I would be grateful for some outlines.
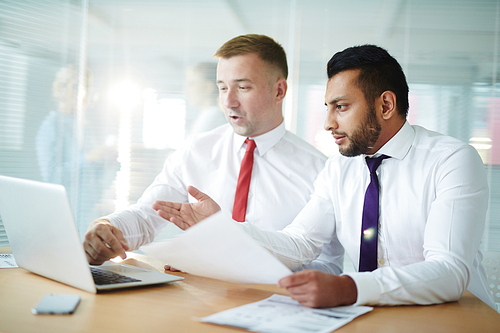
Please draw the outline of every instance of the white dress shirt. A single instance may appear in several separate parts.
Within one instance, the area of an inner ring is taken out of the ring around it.
[[[484,228],[488,199],[488,187],[483,163],[474,148],[456,139],[405,123],[401,130],[376,153],[392,157],[384,160],[377,170],[380,186],[380,207],[378,257],[378,269],[372,272],[356,272],[349,274],[355,281],[358,292],[357,304],[384,305],[409,304],[429,304],[457,300],[467,288],[491,307],[495,305],[487,288],[487,280],[479,248]],[[358,270],[363,203],[365,190],[371,180],[364,156],[350,157],[336,155],[330,158],[315,183],[315,191],[306,207],[300,212],[292,224],[279,233],[266,233],[246,224],[241,224],[244,229],[288,266],[293,269],[315,258],[320,252],[322,244],[334,240],[340,242]]]
[[[223,211],[232,212],[240,165],[246,149],[245,137],[235,134],[228,123],[211,131],[193,136],[184,149],[179,149],[167,158],[162,171],[139,199],[138,203],[119,213],[112,214],[106,217],[123,232],[130,248],[136,249],[153,241],[155,237],[168,222],[159,216],[150,206],[156,199],[177,202],[196,202],[186,191],[188,185],[194,186],[214,199],[221,207]],[[306,142],[286,130],[283,123],[269,132],[253,138],[256,143],[253,168],[248,198],[246,221],[263,230],[280,230],[292,222],[295,217],[307,203],[314,188],[313,183],[319,173],[324,167],[326,157]],[[343,266],[343,249],[339,247],[335,248],[326,246],[320,258],[306,267],[337,274],[341,274]]]

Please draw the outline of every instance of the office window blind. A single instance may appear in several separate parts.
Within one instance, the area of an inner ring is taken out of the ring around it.
[[[0,215],[0,247],[4,247],[9,245],[9,243],[6,232],[5,231],[1,217]]]
[[[27,57],[22,54],[11,49],[5,41],[0,41],[0,94],[3,98],[0,98],[0,161],[5,161],[7,158],[18,161],[8,165],[4,162],[0,162],[3,166],[2,173],[13,173],[19,169],[19,163],[22,158],[22,151],[24,144],[25,137],[24,132],[26,120],[25,107],[27,84]],[[0,246],[8,246],[8,241],[7,236],[0,215]]]
[[[53,76],[57,68],[74,59],[77,50],[72,42],[79,39],[74,37],[80,27],[74,27],[70,24],[78,23],[81,9],[78,2],[68,1],[5,0],[0,2],[0,20],[2,28],[0,30],[0,174],[15,177],[37,180],[42,180],[37,156],[36,139],[39,127],[44,117],[55,106],[52,97],[52,88]],[[9,243],[0,217],[0,247]]]

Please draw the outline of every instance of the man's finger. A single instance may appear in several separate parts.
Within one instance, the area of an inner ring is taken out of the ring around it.
[[[182,204],[165,201],[155,201],[152,206],[153,209],[156,210],[158,215],[163,218],[171,222],[172,222],[171,219],[175,217],[176,218],[181,219],[181,215],[180,217],[181,212]]]
[[[177,272],[181,272],[181,271],[167,264],[167,265],[164,266],[164,269],[168,271]]]
[[[100,265],[102,264],[107,260],[103,259],[98,259],[99,256],[96,253],[96,258],[92,257],[89,253],[88,251],[85,252],[87,259],[88,263],[92,265]]]
[[[125,255],[125,257],[122,257],[122,259],[126,259],[126,253],[124,252],[129,250],[128,244],[124,237],[122,232],[119,229],[115,228],[111,230],[120,244],[124,251],[123,250],[123,254]]]
[[[98,261],[107,255],[111,255],[110,249],[106,246],[104,240],[100,237],[98,232],[91,234],[89,233],[85,236],[84,245],[85,250],[88,254],[94,261]]]
[[[208,198],[208,195],[200,191],[196,188],[195,187],[190,185],[190,186],[187,187],[187,190],[190,195],[198,201],[202,201]]]
[[[158,200],[153,203],[152,208],[156,210],[162,210],[169,213],[174,214],[175,212],[179,212],[183,204],[174,202],[166,201],[162,201]]]
[[[170,222],[174,223],[176,226],[183,230],[185,230],[192,226],[188,223],[184,221],[180,218],[176,217],[171,217],[170,220]],[[194,222],[193,225],[195,224]]]
[[[173,215],[170,214],[161,209],[158,209],[157,212],[158,215],[163,218],[170,221]]]
[[[306,271],[301,271],[283,278],[278,281],[278,287],[283,288],[287,288],[299,286],[304,284],[308,282],[309,280],[309,276]]]
[[[95,265],[100,265],[105,261],[115,256],[112,252],[104,243],[102,239],[98,238],[98,242],[89,242],[85,248],[86,254],[89,260],[89,263]]]
[[[89,261],[89,263],[93,263],[97,262],[98,255],[97,253],[92,246],[92,244],[88,243],[87,243],[85,247],[85,252]]]
[[[126,257],[126,251],[124,247],[120,241],[116,236],[115,234],[122,233],[118,230],[114,228],[112,232],[106,232],[101,235],[100,236],[104,243],[108,248],[110,253],[110,257],[120,256],[123,259],[127,258]],[[126,243],[122,235],[123,242],[126,244]],[[128,245],[127,248],[128,250]],[[103,251],[106,252],[108,251]]]

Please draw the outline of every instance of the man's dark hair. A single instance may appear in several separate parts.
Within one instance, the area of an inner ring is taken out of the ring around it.
[[[383,48],[373,45],[362,45],[348,48],[335,54],[329,61],[327,65],[327,73],[329,79],[341,72],[346,70],[357,69],[361,70],[357,80],[357,85],[363,92],[368,102],[371,103],[385,91],[392,91],[396,96],[397,109],[399,114],[406,117],[409,107],[408,96],[409,90],[405,76],[399,63]]]

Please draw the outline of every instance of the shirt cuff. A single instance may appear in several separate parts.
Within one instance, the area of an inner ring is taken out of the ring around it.
[[[379,303],[380,297],[380,291],[378,283],[376,279],[371,272],[357,272],[353,273],[341,274],[351,277],[354,281],[356,285],[357,291],[357,300],[354,306],[363,305],[375,305]]]
[[[122,224],[121,226],[120,219],[120,215],[117,213],[113,213],[106,216],[101,217],[102,219],[106,219],[107,220],[112,224],[121,230]]]

